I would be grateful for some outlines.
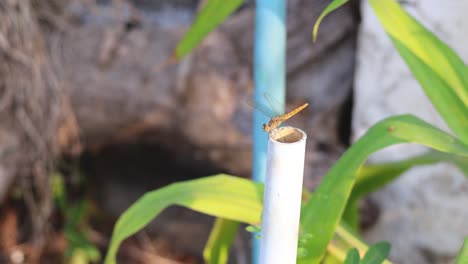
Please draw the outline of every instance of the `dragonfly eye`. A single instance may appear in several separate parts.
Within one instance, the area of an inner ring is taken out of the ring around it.
[[[268,125],[264,124],[263,123],[262,128],[265,132],[267,127],[267,126]]]

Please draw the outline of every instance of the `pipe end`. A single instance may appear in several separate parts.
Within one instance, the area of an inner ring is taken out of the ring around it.
[[[306,135],[305,132],[297,128],[288,126],[284,126],[286,127],[280,127],[275,129],[270,132],[269,137],[273,140],[282,143],[289,143],[289,144],[298,142],[306,139]]]

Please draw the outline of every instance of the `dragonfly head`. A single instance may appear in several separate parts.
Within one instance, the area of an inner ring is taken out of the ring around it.
[[[268,125],[270,124],[263,124],[262,127],[263,131],[269,132],[271,129],[272,128]]]

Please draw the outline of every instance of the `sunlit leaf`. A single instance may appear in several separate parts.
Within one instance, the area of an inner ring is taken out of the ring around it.
[[[171,205],[178,205],[190,208],[196,211],[210,215],[227,219],[253,224],[259,224],[261,215],[263,191],[263,184],[258,183],[245,179],[221,174],[217,176],[207,177],[194,180],[171,184],[163,188],[147,193],[137,201],[121,215],[114,228],[111,241],[105,262],[114,264],[117,251],[122,241],[140,230],[145,226],[164,209]]]
[[[379,20],[390,37],[399,53],[406,62],[413,74],[419,82],[433,104],[456,135],[463,141],[468,144],[468,72],[465,64],[461,59],[452,49],[433,34],[412,17],[394,0],[369,0],[369,1]]]
[[[208,0],[205,4],[192,25],[177,46],[175,53],[176,58],[180,59],[192,51],[208,34],[220,24],[232,13],[239,8],[243,1],[244,0],[231,0],[227,1],[219,0]]]
[[[315,42],[317,38],[318,32],[319,27],[324,18],[330,13],[343,5],[349,1],[350,0],[333,0],[320,15],[315,24],[314,23],[313,34],[313,41]]]
[[[217,218],[210,234],[210,236],[203,252],[205,263],[210,264],[222,264],[227,263],[231,246],[233,242],[239,226],[239,222],[224,219],[220,218]]]

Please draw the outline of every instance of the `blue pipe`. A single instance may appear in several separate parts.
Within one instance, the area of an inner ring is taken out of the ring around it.
[[[255,23],[254,64],[254,100],[257,102],[265,102],[264,94],[267,93],[285,105],[285,56],[286,50],[286,4],[287,0],[256,0]],[[268,135],[261,129],[263,124],[269,122],[269,117],[264,116],[260,111],[254,111],[253,116],[253,161],[252,174],[254,181],[264,182],[266,170],[266,152]],[[259,253],[259,239],[252,237],[252,263],[257,264]]]

